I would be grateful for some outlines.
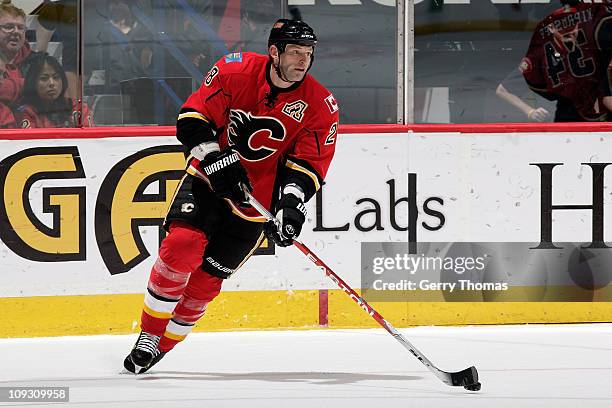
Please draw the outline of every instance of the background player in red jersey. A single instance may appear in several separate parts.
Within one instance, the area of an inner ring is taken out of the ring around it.
[[[531,89],[549,100],[557,100],[557,107],[555,117],[555,122],[588,121],[605,121],[609,112],[603,102],[607,92],[606,68],[608,64],[607,57],[608,52],[600,46],[600,38],[607,36],[608,28],[607,20],[610,14],[605,4],[585,4],[578,0],[561,0],[563,6],[546,17],[538,24],[533,34],[527,54],[521,62],[520,67],[526,81]]]
[[[313,62],[316,37],[312,29],[305,22],[282,19],[275,23],[269,36],[268,55],[241,53],[229,54],[216,63],[207,75],[201,88],[189,97],[179,114],[177,125],[177,137],[189,152],[187,172],[178,188],[164,224],[169,233],[162,242],[157,260],[150,274],[141,321],[141,333],[134,347],[124,362],[125,369],[134,373],[142,373],[149,369],[189,333],[198,319],[203,316],[209,303],[219,294],[223,280],[231,276],[250,256],[266,236],[280,246],[288,246],[300,234],[306,213],[304,205],[322,185],[334,153],[338,120],[338,106],[332,94],[307,73]],[[280,221],[280,229],[271,224],[246,202],[243,188],[248,188],[256,199],[272,211]]]
[[[603,18],[599,24],[597,29],[596,38],[597,44],[603,55],[604,60],[607,64],[607,87],[605,88],[606,94],[604,98],[604,104],[609,111],[612,112],[612,35],[612,0],[604,0],[608,14],[608,15]]]

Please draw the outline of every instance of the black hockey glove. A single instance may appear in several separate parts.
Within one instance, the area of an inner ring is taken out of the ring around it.
[[[238,153],[231,148],[228,148],[221,151],[210,152],[199,164],[200,167],[204,172],[208,178],[212,189],[218,197],[231,199],[233,201],[239,203],[244,203],[247,201],[243,190],[243,184],[249,191],[253,191],[246,172],[242,165]]]
[[[264,232],[268,239],[272,240],[276,244],[282,247],[286,247],[292,245],[293,240],[299,236],[306,217],[306,209],[303,202],[298,197],[293,194],[284,194],[276,206],[276,218],[280,221],[280,225],[277,229],[275,222],[269,221],[264,224]]]

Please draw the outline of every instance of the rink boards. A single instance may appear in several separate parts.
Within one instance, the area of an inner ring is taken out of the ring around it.
[[[542,242],[549,231],[553,242],[591,242],[611,224],[608,162],[612,163],[612,134],[605,132],[539,132],[499,128],[498,133],[475,128],[462,133],[448,127],[412,131],[405,127],[362,127],[344,127],[337,140],[337,152],[322,192],[308,204],[309,215],[301,239],[354,288],[361,288],[361,242]],[[137,330],[143,292],[162,232],[160,224],[184,168],[183,154],[169,128],[99,128],[91,130],[12,132],[0,133],[0,275],[0,307],[5,317],[0,321],[0,338],[74,334],[127,333]],[[265,244],[246,265],[224,284],[224,291],[209,309],[198,330],[342,327],[370,327],[376,324],[295,248],[273,248]],[[541,295],[541,286],[550,288],[551,282],[511,288],[511,301],[474,291],[467,297],[452,299],[438,291],[413,291],[401,301],[372,303],[374,307],[397,326],[545,322],[606,322],[611,320],[609,276],[596,276],[596,289],[553,298]],[[554,206],[584,206],[578,209],[554,209],[547,214],[545,203],[549,195]]]

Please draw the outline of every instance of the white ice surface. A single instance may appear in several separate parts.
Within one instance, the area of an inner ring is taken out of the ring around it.
[[[136,376],[122,372],[122,362],[137,336],[103,336],[0,340],[0,387],[25,386],[70,386],[70,407],[233,407],[248,408],[271,407],[360,407],[525,408],[538,407],[563,408],[612,407],[612,325],[532,325],[451,328],[433,327],[402,329],[403,334],[443,370],[453,371],[476,365],[481,376],[482,390],[476,393],[444,385],[388,334],[382,330],[350,330],[208,333],[192,334],[147,374]],[[63,404],[3,403],[0,406],[59,406]]]

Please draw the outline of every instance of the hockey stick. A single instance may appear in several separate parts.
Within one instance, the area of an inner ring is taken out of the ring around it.
[[[458,372],[447,372],[439,369],[386,320],[348,285],[305,245],[297,240],[293,240],[293,245],[299,249],[306,257],[318,267],[322,269],[329,278],[375,320],[401,344],[443,382],[450,386],[461,386],[470,391],[479,391],[481,388],[481,384],[478,380],[478,374],[477,369],[473,366]],[[263,216],[269,221],[271,221],[278,227],[280,227],[280,221],[275,217],[245,189],[245,193],[250,204]]]

